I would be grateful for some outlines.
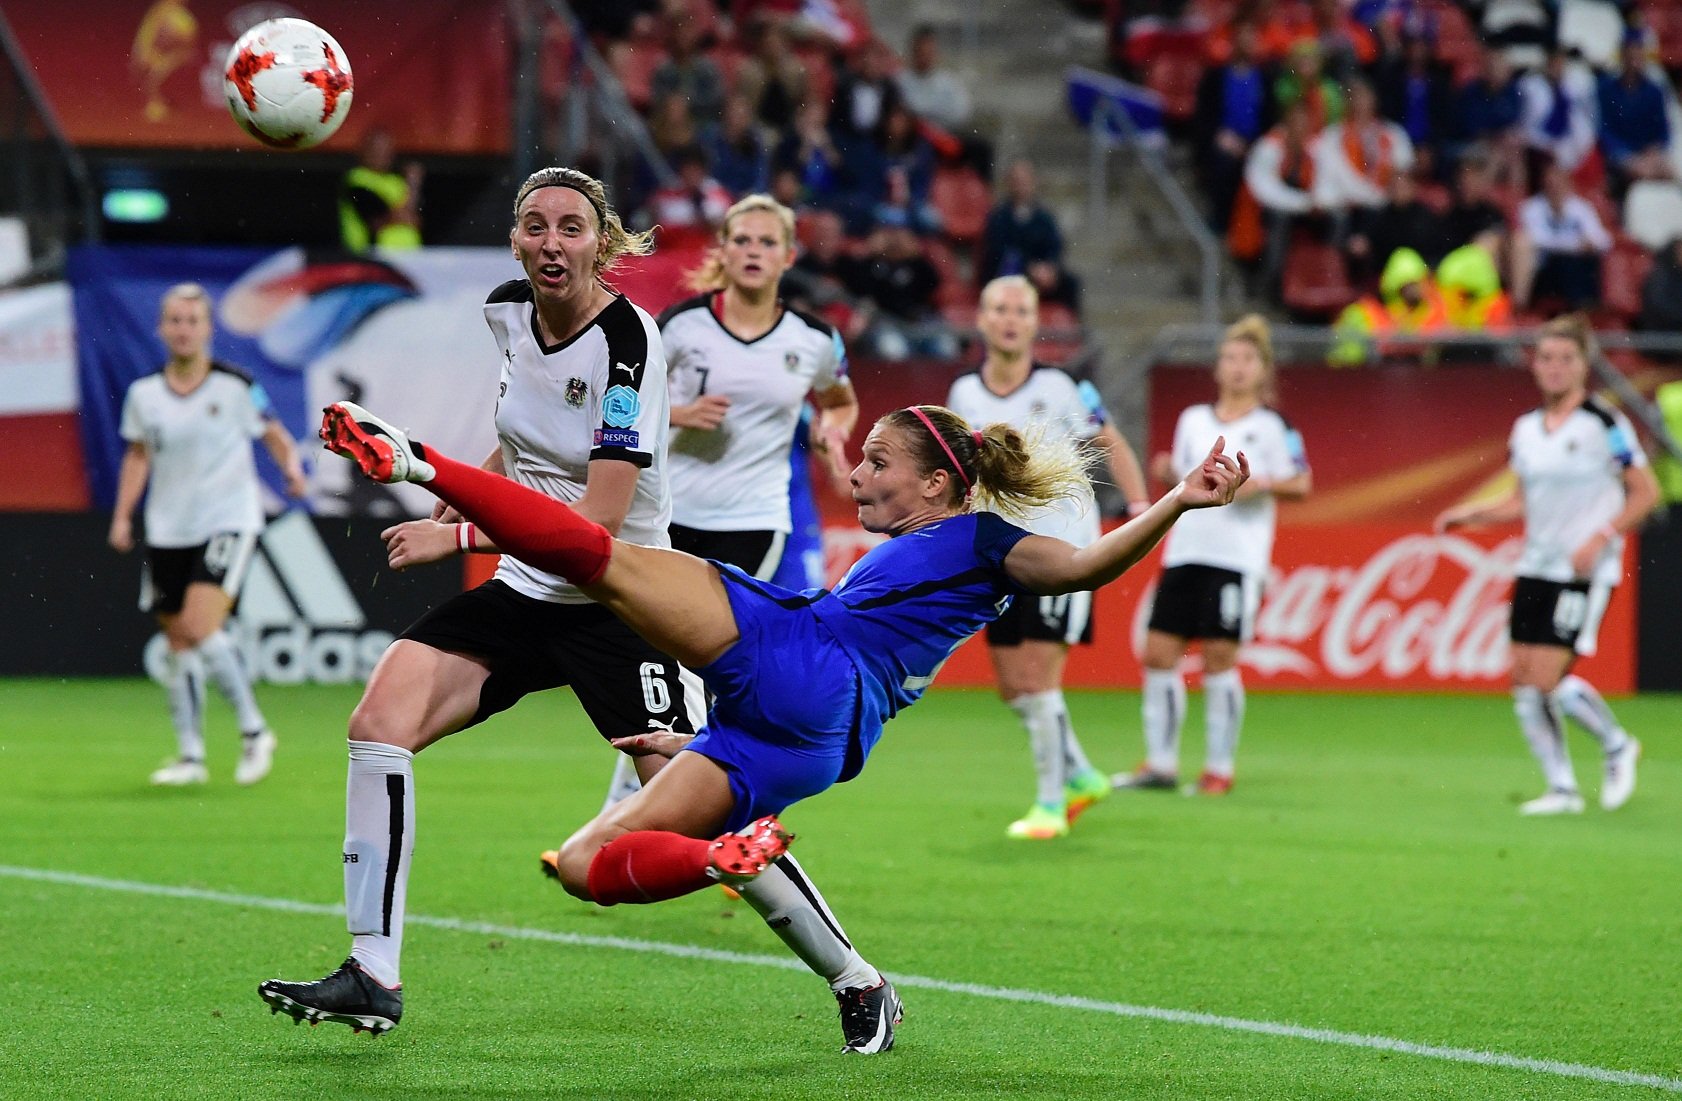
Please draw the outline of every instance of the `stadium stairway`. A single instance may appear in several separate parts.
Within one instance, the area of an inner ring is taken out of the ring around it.
[[[996,142],[999,168],[1016,156],[1026,156],[1036,165],[1042,198],[1056,215],[1067,242],[1067,263],[1084,283],[1083,319],[1104,351],[1100,384],[1122,431],[1143,451],[1145,402],[1143,353],[1163,325],[1199,320],[1198,252],[1180,230],[1172,209],[1126,157],[1111,159],[1111,196],[1104,233],[1093,232],[1088,213],[1089,138],[1066,108],[1065,72],[1073,64],[1101,68],[1105,54],[1103,22],[1078,16],[1063,5],[1042,0],[911,0],[902,4],[870,4],[877,34],[898,48],[907,42],[912,27],[927,22],[941,31],[943,62],[965,78],[973,96],[976,128]],[[1190,189],[1190,171],[1180,165],[1175,172]]]

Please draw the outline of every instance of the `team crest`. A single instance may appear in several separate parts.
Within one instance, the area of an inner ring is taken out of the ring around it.
[[[583,405],[588,389],[586,382],[582,378],[572,377],[566,384],[564,397],[567,404],[574,408],[579,408]]]
[[[798,354],[791,351],[785,354],[785,368],[790,372],[798,370],[800,361]]]

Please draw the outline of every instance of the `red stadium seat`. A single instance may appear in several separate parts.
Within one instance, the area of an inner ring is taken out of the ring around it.
[[[1287,253],[1284,265],[1282,294],[1284,306],[1294,315],[1323,319],[1333,316],[1359,296],[1350,281],[1344,257],[1336,247],[1300,234],[1293,241]]]
[[[955,242],[967,243],[979,240],[993,202],[991,190],[979,174],[970,169],[942,168],[936,172],[931,185],[930,201],[942,218],[945,235]]]
[[[1660,64],[1670,69],[1682,68],[1682,10],[1671,0],[1651,0],[1642,8],[1647,21],[1658,40]]]
[[[958,257],[948,242],[937,237],[925,241],[925,255],[940,274],[941,282],[936,295],[936,301],[940,306],[957,305],[973,310],[977,301],[977,290],[964,273]]]
[[[1200,57],[1186,55],[1177,51],[1159,54],[1148,61],[1144,71],[1144,84],[1162,97],[1164,114],[1170,122],[1188,122],[1196,112],[1198,89],[1205,69]]]
[[[664,48],[657,44],[634,42],[616,43],[609,53],[614,74],[620,82],[631,105],[640,112],[647,112],[652,105],[652,75],[666,56]]]
[[[1641,295],[1642,285],[1654,262],[1653,257],[1637,242],[1620,236],[1603,259],[1602,268],[1602,304],[1606,310],[1627,322],[1637,317],[1641,310]]]

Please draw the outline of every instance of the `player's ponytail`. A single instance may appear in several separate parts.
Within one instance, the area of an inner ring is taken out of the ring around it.
[[[718,240],[708,251],[701,265],[687,275],[685,281],[689,288],[699,292],[723,290],[727,282],[724,267],[722,244],[728,239],[734,221],[745,213],[762,212],[774,214],[781,224],[784,248],[792,248],[795,242],[796,220],[792,210],[768,194],[754,193],[743,197],[728,209],[718,231]]]
[[[655,250],[653,231],[634,233],[626,229],[619,214],[607,201],[605,187],[598,179],[571,167],[551,166],[532,173],[518,189],[514,205],[514,218],[518,220],[523,203],[531,193],[545,187],[562,187],[576,191],[585,197],[597,216],[598,232],[602,244],[597,260],[595,274],[600,275],[611,271],[622,256],[647,256]]]
[[[1018,517],[1057,500],[1079,496],[1088,486],[1085,455],[1080,445],[1066,436],[1036,430],[1026,434],[1001,421],[976,430],[954,412],[941,406],[927,405],[898,410],[883,417],[879,422],[902,430],[922,476],[943,469],[953,474],[950,503],[961,508],[965,505]]]

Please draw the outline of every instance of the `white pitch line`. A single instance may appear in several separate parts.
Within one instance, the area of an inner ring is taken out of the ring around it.
[[[1116,1016],[1291,1038],[1344,1047],[1392,1052],[1455,1063],[1500,1068],[1619,1085],[1642,1086],[1682,1095],[1682,1078],[1477,1050],[1420,1043],[1387,1037],[1188,1011],[892,973],[893,982],[901,988],[930,990],[996,1000],[1080,1010]],[[453,931],[590,948],[604,948],[804,972],[805,965],[793,959],[630,938],[585,935],[474,921],[410,914],[406,923]],[[107,878],[0,864],[0,877],[152,896],[323,916],[341,916],[342,906]]]

